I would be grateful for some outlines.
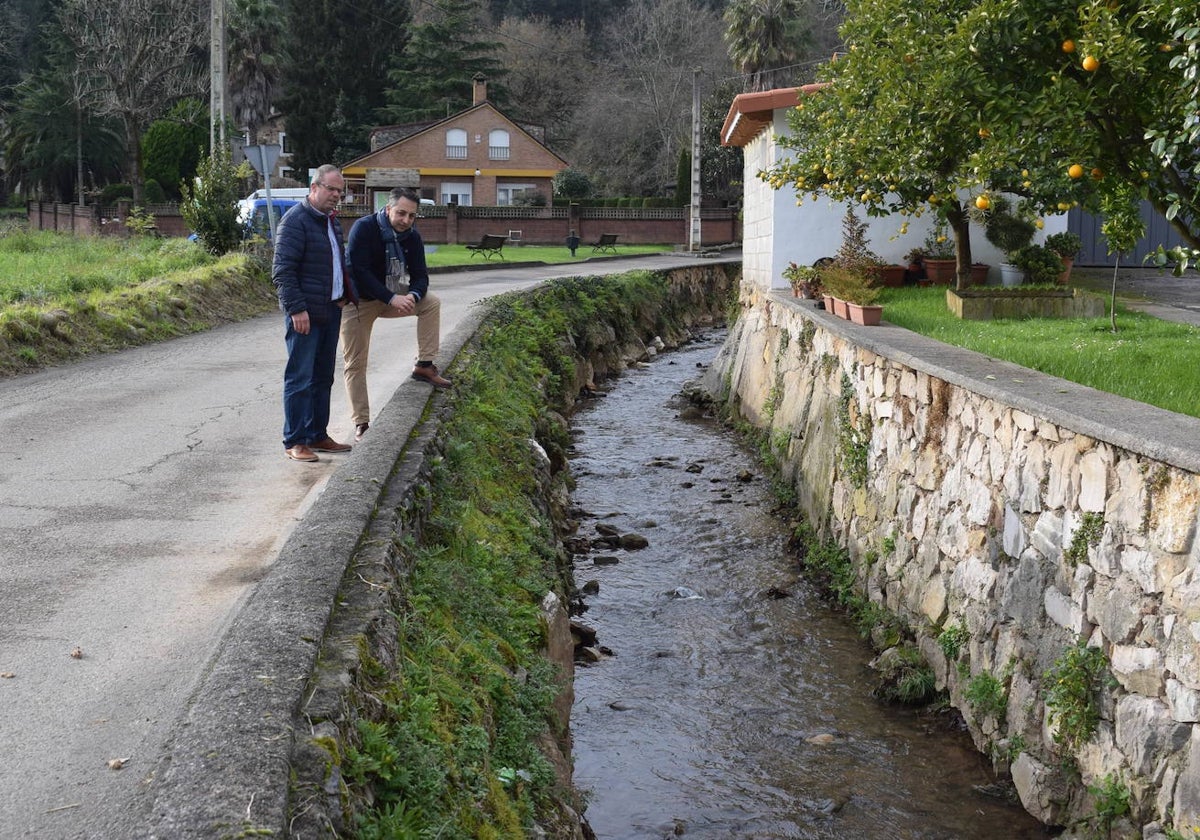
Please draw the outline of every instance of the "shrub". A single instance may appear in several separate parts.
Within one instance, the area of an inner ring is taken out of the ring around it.
[[[1070,259],[1075,257],[1082,247],[1082,240],[1080,236],[1071,232],[1060,232],[1048,236],[1045,243],[1045,247],[1060,258]]]
[[[987,672],[981,672],[970,679],[963,695],[981,719],[991,716],[999,718],[1005,713],[1007,706],[1007,693],[1002,682],[995,676]]]
[[[1010,261],[1025,272],[1028,281],[1035,284],[1054,283],[1063,270],[1062,260],[1053,252],[1041,245],[1027,244],[1009,255]]]
[[[938,643],[944,655],[951,661],[957,660],[970,637],[969,631],[960,625],[950,625],[942,630],[938,637]]]
[[[224,254],[237,246],[241,238],[241,230],[238,220],[238,178],[227,149],[222,148],[201,161],[193,186],[182,185],[183,199],[180,206],[180,212],[188,226],[195,232],[204,248],[214,255]]]
[[[144,187],[144,193],[143,198],[146,203],[151,204],[162,204],[168,202],[168,198],[163,188],[156,179],[151,178],[146,180]]]
[[[99,195],[99,203],[102,205],[111,205],[116,203],[120,199],[132,199],[133,195],[133,187],[129,184],[109,184],[103,187]]]
[[[1023,213],[1013,211],[1011,202],[1003,196],[994,196],[983,223],[985,238],[1003,252],[1010,262],[1015,262],[1011,256],[1030,242],[1036,231],[1035,223]]]

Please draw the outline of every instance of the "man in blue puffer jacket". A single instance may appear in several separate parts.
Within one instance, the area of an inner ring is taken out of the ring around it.
[[[347,452],[352,446],[332,440],[327,429],[342,306],[357,300],[351,276],[346,269],[341,225],[333,216],[346,186],[338,167],[325,164],[316,170],[307,198],[287,211],[280,221],[276,233],[272,277],[285,318],[288,359],[285,370],[283,394],[284,414],[283,443],[288,458],[312,463],[319,460],[316,452]]]

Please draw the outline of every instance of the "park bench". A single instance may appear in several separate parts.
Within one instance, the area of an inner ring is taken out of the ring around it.
[[[507,238],[505,235],[484,234],[478,244],[465,246],[473,258],[476,254],[482,254],[485,260],[489,260],[493,255],[503,259],[501,250]]]
[[[601,253],[608,252],[613,254],[617,253],[615,246],[619,234],[608,233],[600,235],[598,241],[592,244],[592,253]]]

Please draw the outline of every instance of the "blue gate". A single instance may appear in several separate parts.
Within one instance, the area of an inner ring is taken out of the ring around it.
[[[1115,258],[1107,252],[1107,242],[1101,231],[1102,217],[1087,213],[1075,207],[1068,213],[1068,230],[1077,233],[1083,241],[1082,249],[1075,263],[1082,266],[1112,266]],[[1182,238],[1166,219],[1144,200],[1141,205],[1141,215],[1146,227],[1147,235],[1139,241],[1134,252],[1121,255],[1121,264],[1130,267],[1142,267],[1145,256],[1157,250],[1160,244],[1168,249],[1183,244]]]

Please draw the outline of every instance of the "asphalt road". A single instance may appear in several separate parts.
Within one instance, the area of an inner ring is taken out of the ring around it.
[[[344,456],[322,455],[318,464],[290,462],[281,448],[281,379],[285,356],[282,314],[270,314],[246,322],[0,382],[0,839],[105,837],[96,827],[118,824],[197,686],[233,616]],[[566,266],[512,267],[434,275],[431,284],[442,298],[444,337],[475,302],[494,294],[531,286],[553,277],[695,263],[684,255],[634,258]],[[414,319],[377,322],[369,371],[372,412],[378,412],[409,374],[416,350]],[[340,377],[334,388],[332,436],[349,441],[352,429]]]

